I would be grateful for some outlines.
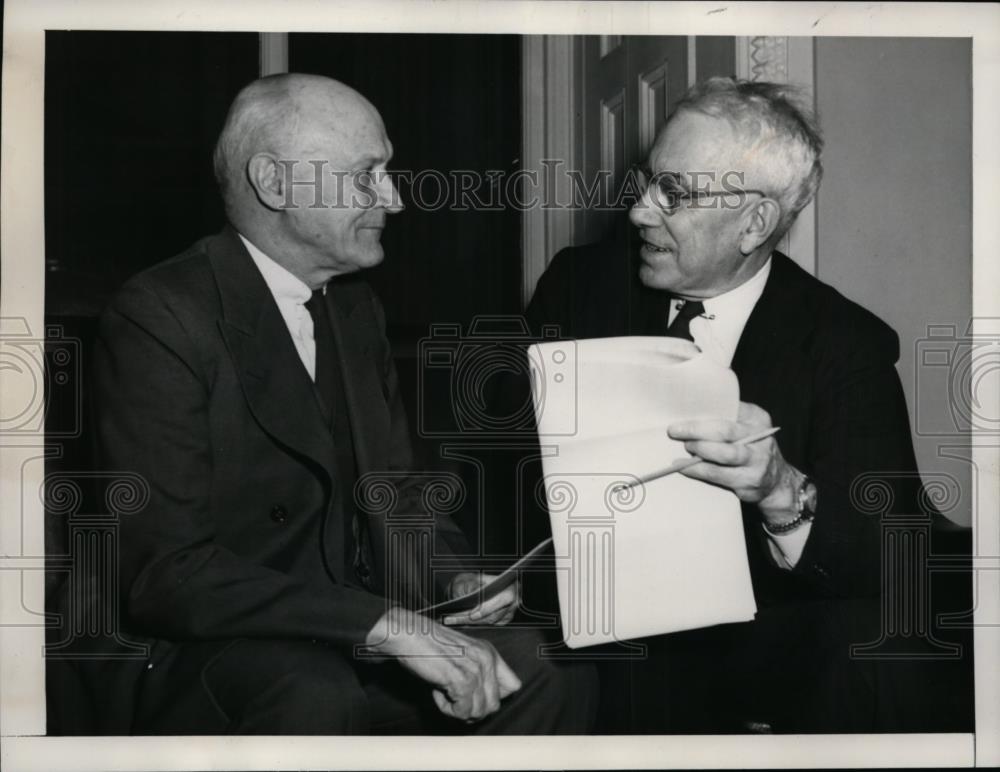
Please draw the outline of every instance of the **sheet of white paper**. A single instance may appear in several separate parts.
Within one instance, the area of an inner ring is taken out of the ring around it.
[[[543,455],[544,486],[550,513],[556,559],[558,591],[565,641],[572,648],[751,619],[756,612],[747,560],[739,501],[731,492],[676,474],[623,490],[621,484],[662,469],[687,454],[680,443],[668,438],[665,427],[676,421],[691,418],[735,418],[738,407],[738,383],[732,370],[717,365],[688,341],[668,338],[629,337],[535,344],[529,350],[536,415],[542,446],[557,446],[556,455]]]
[[[455,613],[472,609],[501,592],[519,579],[521,571],[527,568],[545,553],[551,542],[551,538],[542,541],[491,581],[477,590],[470,593],[419,609],[416,613],[438,617],[451,613]]]

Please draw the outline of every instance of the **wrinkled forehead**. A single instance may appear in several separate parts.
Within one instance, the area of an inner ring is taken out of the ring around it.
[[[655,172],[667,171],[686,174],[699,173],[711,173],[720,174],[730,171],[744,171],[750,162],[744,143],[739,137],[729,121],[690,110],[681,110],[672,117],[652,148],[648,160],[650,168]]]

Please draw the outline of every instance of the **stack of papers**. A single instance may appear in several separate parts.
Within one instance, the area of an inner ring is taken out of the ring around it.
[[[541,446],[554,448],[555,454],[543,454],[544,487],[550,513],[564,640],[573,648],[752,619],[756,611],[746,553],[740,504],[733,492],[676,474],[635,485],[637,478],[656,473],[687,454],[681,443],[668,438],[667,427],[676,421],[699,418],[735,419],[738,411],[738,383],[734,372],[713,362],[690,341],[659,337],[625,337],[540,343],[529,348],[533,396]]]

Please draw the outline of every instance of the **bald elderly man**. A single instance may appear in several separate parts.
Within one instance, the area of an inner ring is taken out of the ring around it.
[[[518,605],[515,587],[466,612],[437,623],[406,608],[406,592],[423,602],[426,587],[387,588],[386,576],[412,573],[412,565],[388,565],[421,556],[386,556],[385,520],[358,509],[353,489],[367,474],[386,473],[406,494],[413,458],[380,303],[357,272],[382,262],[381,232],[402,204],[385,170],[393,150],[378,112],[362,95],[342,84],[319,76],[279,75],[253,82],[235,98],[218,142],[214,162],[230,226],[129,281],[102,316],[95,354],[97,425],[104,468],[138,472],[150,484],[150,503],[120,523],[120,585],[125,628],[152,644],[150,657],[136,689],[131,731],[138,734],[299,734],[463,732],[486,733],[584,733],[595,710],[594,674],[586,668],[555,663],[539,657],[540,636],[506,625]],[[468,551],[458,527],[441,515],[435,519],[435,560]],[[443,596],[469,593],[483,580],[475,572],[436,573]]]

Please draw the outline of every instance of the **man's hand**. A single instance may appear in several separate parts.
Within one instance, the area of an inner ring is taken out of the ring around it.
[[[675,440],[682,440],[686,450],[704,461],[682,471],[685,475],[730,489],[743,501],[756,503],[768,524],[777,524],[788,520],[795,515],[795,493],[804,475],[785,461],[775,438],[771,437],[745,445],[736,444],[740,439],[770,428],[772,424],[769,414],[757,405],[740,402],[737,421],[713,420],[686,421],[673,424],[668,428],[668,435]]]
[[[509,623],[518,609],[520,601],[519,581],[514,583],[470,610],[449,615],[443,621],[448,625],[476,624],[481,625],[505,625]],[[455,576],[449,587],[449,598],[456,598],[476,591],[497,577],[488,574],[464,572]]]
[[[366,642],[373,653],[393,657],[406,669],[433,686],[433,699],[441,712],[451,717],[469,722],[477,721],[497,711],[501,700],[521,688],[520,680],[489,642],[476,639],[441,625],[428,618],[398,607],[393,607],[383,615],[369,633]]]

